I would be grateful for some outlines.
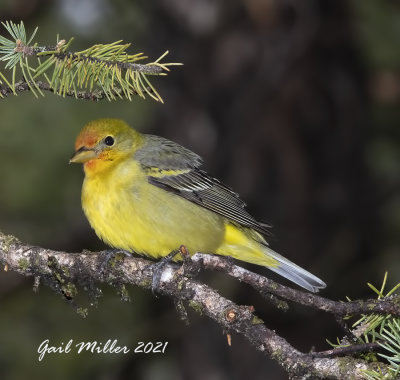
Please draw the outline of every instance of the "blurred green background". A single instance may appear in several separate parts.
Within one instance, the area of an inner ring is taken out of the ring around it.
[[[166,104],[145,100],[93,103],[48,95],[37,100],[29,92],[0,101],[0,169],[0,229],[30,243],[53,249],[77,252],[103,248],[85,219],[80,207],[81,167],[68,165],[76,134],[87,121],[100,117],[121,117],[140,130],[168,137],[204,156],[207,172],[223,180],[246,200],[253,215],[274,225],[271,247],[325,280],[329,286],[322,294],[337,299],[371,297],[366,281],[379,285],[388,269],[390,286],[400,279],[400,172],[399,168],[400,72],[400,5],[399,1],[348,0],[162,0],[150,1],[106,0],[3,0],[0,4],[0,20],[24,21],[28,32],[39,26],[36,42],[53,45],[58,32],[61,38],[76,37],[71,49],[81,50],[95,43],[106,43],[121,39],[133,43],[131,53],[142,51],[153,59],[169,49],[168,61],[184,62],[184,67],[173,68],[170,76],[153,80]],[[106,288],[97,308],[90,308],[88,317],[83,320],[65,300],[43,286],[37,295],[32,292],[33,281],[3,270],[0,274],[0,366],[2,379],[128,379],[287,379],[286,375],[274,361],[267,359],[235,334],[230,348],[217,324],[190,312],[191,325],[187,326],[180,320],[172,301],[138,288],[129,288],[131,303],[122,303],[114,289]],[[294,306],[284,314],[247,287],[214,273],[203,275],[204,280],[238,303],[254,305],[262,320],[302,351],[328,349],[325,340],[344,335],[331,316]],[[118,339],[119,344],[135,348],[137,341],[169,341],[165,355],[48,354],[41,363],[37,359],[38,345],[47,338],[55,346],[71,339],[78,341]],[[87,306],[90,300],[82,299],[82,306]]]

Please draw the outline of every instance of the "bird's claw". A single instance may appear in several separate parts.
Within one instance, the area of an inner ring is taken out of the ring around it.
[[[183,244],[179,248],[172,251],[166,256],[159,261],[153,264],[149,265],[144,269],[151,268],[153,273],[152,278],[152,282],[151,289],[153,294],[156,295],[156,290],[158,289],[161,279],[163,271],[166,266],[167,265],[172,262],[175,257],[180,254],[185,264],[186,260],[190,260],[190,256],[187,249]]]
[[[113,250],[109,250],[104,252],[105,257],[102,262],[100,268],[101,273],[103,274],[106,272],[106,268],[108,265],[112,257],[118,254],[119,253],[121,253],[128,257],[132,257],[132,254],[129,252],[124,250],[114,249]]]

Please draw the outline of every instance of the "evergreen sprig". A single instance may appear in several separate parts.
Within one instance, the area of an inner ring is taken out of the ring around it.
[[[376,342],[383,350],[383,352],[378,352],[377,355],[387,360],[389,364],[390,373],[381,373],[378,371],[363,371],[363,376],[369,380],[394,379],[398,379],[400,374],[400,318],[396,318],[389,315],[366,314],[352,324],[351,337],[357,344],[363,344]],[[400,288],[400,283],[385,294],[385,290],[387,281],[387,274],[386,272],[380,290],[370,283],[366,284],[378,295],[377,299],[382,299],[392,297]],[[335,347],[344,347],[353,343],[346,338],[341,341],[338,338],[338,344],[329,343]],[[366,355],[366,359],[375,361],[378,359],[374,353]],[[346,317],[351,319],[351,316]]]
[[[168,50],[153,62],[143,64],[137,62],[148,58],[141,53],[132,55],[128,54],[129,43],[123,44],[121,40],[108,44],[97,44],[80,52],[72,52],[68,51],[73,39],[66,41],[57,37],[56,46],[39,46],[32,42],[37,32],[37,27],[29,38],[27,38],[23,22],[16,24],[8,21],[2,24],[12,38],[0,37],[0,61],[6,62],[4,69],[12,70],[10,81],[0,70],[0,84],[4,84],[8,87],[0,89],[0,98],[10,93],[16,94],[23,89],[30,89],[35,96],[43,95],[43,90],[49,90],[61,96],[72,96],[83,98],[101,99],[105,97],[109,100],[124,98],[131,100],[133,96],[137,95],[143,98],[148,95],[157,101],[162,102],[162,98],[149,80],[150,75],[165,75],[169,70],[169,66],[180,65],[180,63],[164,63],[160,61],[168,54]],[[22,81],[16,82],[17,74],[22,74]],[[32,57],[37,57],[36,65],[32,65]],[[87,91],[89,96],[82,96],[82,90]]]

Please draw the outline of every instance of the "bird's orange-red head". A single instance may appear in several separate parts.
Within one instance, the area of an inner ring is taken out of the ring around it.
[[[98,130],[94,127],[89,124],[79,133],[75,142],[75,149],[76,151],[80,149],[81,147],[94,148],[97,143],[99,142],[100,138],[100,134]]]
[[[75,152],[71,158],[69,163],[84,163],[85,174],[92,174],[101,171],[112,166],[112,165],[133,152],[136,146],[141,143],[142,138],[140,134],[130,127],[124,121],[116,119],[99,119],[88,123],[81,131],[78,136],[75,143]]]

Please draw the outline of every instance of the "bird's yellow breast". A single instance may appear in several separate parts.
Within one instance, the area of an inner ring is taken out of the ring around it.
[[[181,197],[150,184],[145,174],[138,163],[132,160],[128,160],[117,165],[110,170],[85,177],[82,190],[82,203],[84,211],[92,227],[100,238],[113,247],[154,257],[163,257],[181,245],[185,245],[192,254],[196,251],[214,253],[222,243],[225,231],[224,218],[210,211],[200,207]]]

